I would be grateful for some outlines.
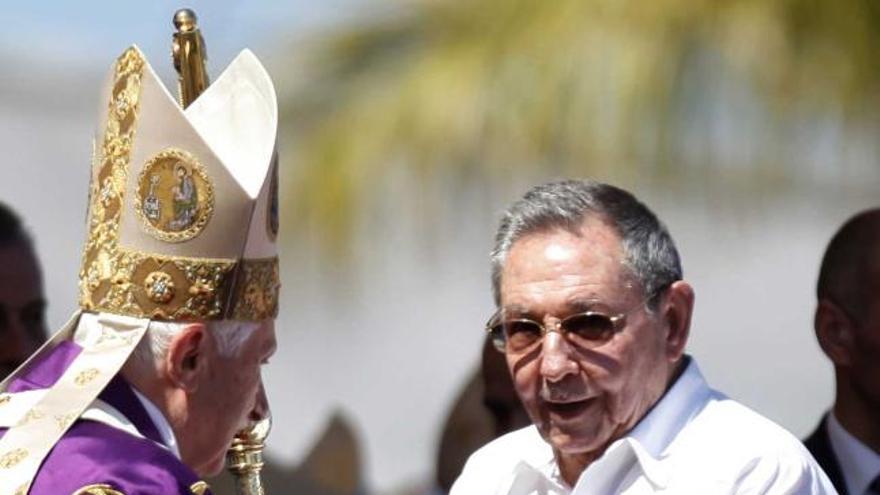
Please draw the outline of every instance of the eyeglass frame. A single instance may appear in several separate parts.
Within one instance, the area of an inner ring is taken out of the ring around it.
[[[613,326],[609,337],[597,342],[595,346],[586,348],[592,349],[606,343],[625,326],[626,315],[660,295],[675,282],[672,282],[659,286],[639,302],[624,311],[612,316],[606,314],[600,311],[590,310],[574,313],[558,320],[551,331],[544,323],[527,318],[513,318],[504,322],[516,322],[533,323],[540,329],[541,335],[534,343],[530,344],[517,353],[522,353],[534,347],[534,345],[540,343],[549,332],[557,331],[568,340],[567,333],[563,328],[563,324],[573,318],[587,316],[601,316],[608,319]],[[504,347],[499,347],[493,335],[493,328],[501,324],[492,325],[493,320],[502,312],[504,308],[499,308],[486,323],[484,328],[492,341],[492,345],[498,352],[506,353],[507,336],[502,333]]]

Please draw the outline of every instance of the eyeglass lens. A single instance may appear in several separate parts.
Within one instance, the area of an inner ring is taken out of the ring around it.
[[[573,315],[560,321],[560,329],[569,341],[583,347],[593,347],[610,339],[614,332],[615,322],[609,317],[599,313],[590,312]],[[540,324],[530,320],[519,319],[515,320],[502,321],[490,328],[494,345],[501,350],[505,349],[512,352],[524,351],[542,339],[544,333]]]

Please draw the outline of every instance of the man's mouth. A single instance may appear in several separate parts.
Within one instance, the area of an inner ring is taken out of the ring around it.
[[[562,402],[545,402],[548,411],[553,415],[564,419],[568,419],[576,417],[583,413],[596,399],[589,398],[581,400]]]

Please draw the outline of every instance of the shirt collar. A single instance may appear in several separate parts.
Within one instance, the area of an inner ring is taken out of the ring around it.
[[[526,435],[530,436],[528,444],[533,448],[522,449],[521,456],[521,460],[515,468],[516,476],[524,476],[529,477],[536,472],[542,474],[545,479],[557,485],[557,487],[568,487],[562,477],[551,446],[547,441],[542,438],[540,433],[534,424],[526,428]]]
[[[880,454],[876,453],[846,430],[840,423],[832,410],[826,422],[827,432],[831,446],[838,459],[848,491],[855,495],[860,495],[866,492],[873,479],[880,474]]]
[[[605,463],[611,461],[610,457],[618,457],[625,460],[628,455],[623,451],[630,451],[647,479],[659,489],[668,485],[669,474],[661,462],[665,452],[679,433],[705,405],[711,395],[711,391],[694,359],[685,355],[685,369],[672,385],[653,407],[626,436],[613,442],[595,463]],[[567,486],[561,476],[549,444],[541,439],[542,448],[537,449],[524,459],[524,463],[533,469],[542,473],[551,481],[561,486]],[[536,428],[534,433],[538,435]]]
[[[674,383],[633,429],[628,436],[641,446],[645,454],[649,455],[654,458],[660,458],[669,445],[682,429],[702,408],[710,395],[710,390],[695,361],[689,356],[685,356],[685,369]]]
[[[178,445],[172,427],[165,417],[155,404],[135,388],[131,387],[135,394],[140,401],[159,433],[165,446],[179,459],[181,458]]]
[[[668,390],[627,436],[617,441],[626,444],[632,451],[645,477],[656,487],[661,488],[667,485],[669,477],[667,470],[661,462],[667,449],[680,432],[705,405],[711,392],[696,363],[690,356],[685,356],[685,369]]]

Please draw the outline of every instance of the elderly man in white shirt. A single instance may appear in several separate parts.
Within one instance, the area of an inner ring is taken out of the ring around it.
[[[835,405],[805,443],[842,495],[880,495],[880,207],[861,212],[849,219],[832,238],[823,257],[817,284],[817,307],[815,312],[814,327],[818,342],[834,366],[836,389]]]
[[[451,491],[452,495],[523,495],[683,493],[692,494],[747,493],[821,494],[837,492],[802,444],[781,427],[708,387],[693,359],[685,355],[695,292],[682,278],[679,256],[670,235],[652,212],[629,193],[613,186],[589,181],[563,181],[535,187],[506,211],[499,228],[492,256],[493,291],[498,309],[486,325],[498,349],[505,354],[515,387],[534,425],[499,438],[473,454]]]

